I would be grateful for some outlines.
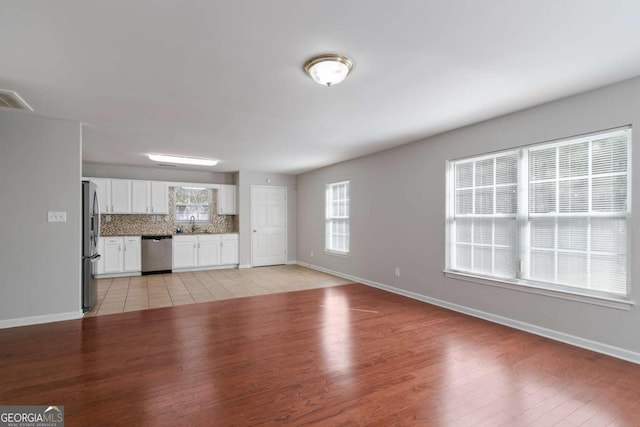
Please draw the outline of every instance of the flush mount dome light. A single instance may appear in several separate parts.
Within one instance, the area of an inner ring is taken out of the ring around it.
[[[148,158],[153,161],[167,163],[174,163],[194,165],[207,166],[213,166],[217,164],[218,160],[203,158],[190,157],[170,155],[156,154],[148,154]]]
[[[351,71],[354,66],[350,58],[344,56],[333,54],[324,54],[312,58],[307,61],[304,66],[304,70],[313,80],[322,85],[331,86],[342,82]]]

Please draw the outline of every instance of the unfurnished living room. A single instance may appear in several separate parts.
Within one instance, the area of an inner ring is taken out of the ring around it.
[[[633,129],[640,119],[640,3],[636,0],[504,0],[200,1],[0,0],[0,268],[0,426],[211,426],[298,425],[339,426],[640,426],[640,291],[633,281],[640,273],[634,200],[640,200],[639,150],[633,148]]]

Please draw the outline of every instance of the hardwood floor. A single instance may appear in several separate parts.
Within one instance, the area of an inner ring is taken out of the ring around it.
[[[64,405],[66,426],[113,425],[173,426],[182,425],[323,425],[518,426],[523,425],[558,426],[640,426],[640,366],[476,319],[362,285],[352,284],[327,288],[259,296],[85,318],[81,320],[0,330],[0,405]]]

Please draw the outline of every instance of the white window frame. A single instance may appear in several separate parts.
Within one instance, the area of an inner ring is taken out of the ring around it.
[[[544,142],[496,152],[447,161],[446,188],[446,235],[445,276],[466,281],[524,292],[548,296],[618,309],[628,310],[636,304],[630,298],[632,294],[632,267],[631,244],[632,218],[631,196],[632,192],[632,143],[631,126],[595,132],[585,135]],[[627,226],[627,246],[626,295],[621,295],[589,290],[583,288],[535,281],[521,278],[522,267],[528,268],[529,238],[529,187],[528,154],[530,149],[534,149],[547,145],[573,144],[620,131],[628,131],[627,170],[627,210],[624,214],[616,213],[609,217],[625,217]],[[519,152],[518,189],[518,212],[517,216],[518,234],[519,271],[516,278],[505,278],[457,270],[452,269],[452,259],[454,239],[455,203],[455,163],[463,161],[494,157],[514,151]]]
[[[348,256],[350,255],[350,215],[351,209],[350,202],[351,198],[350,181],[349,179],[325,184],[325,252],[329,254]],[[337,221],[346,221],[346,232],[344,233],[348,250],[344,251],[331,247],[330,246],[330,236],[333,224]],[[346,199],[341,199],[346,202],[348,214],[344,216],[338,216],[333,213],[331,208],[333,200],[331,197],[334,188],[346,184],[347,192]]]

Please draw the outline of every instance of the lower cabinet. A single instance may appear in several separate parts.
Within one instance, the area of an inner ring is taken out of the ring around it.
[[[136,273],[141,272],[141,241],[140,236],[129,236],[125,237],[102,237],[99,246],[99,252],[102,245],[101,259],[97,268],[99,274]]]
[[[220,234],[221,239],[220,252],[220,264],[224,265],[237,264],[239,263],[239,257],[238,234]]]
[[[201,234],[199,235],[177,235],[173,236],[173,269],[181,269],[213,267],[221,265],[230,265],[238,263],[238,234]]]

